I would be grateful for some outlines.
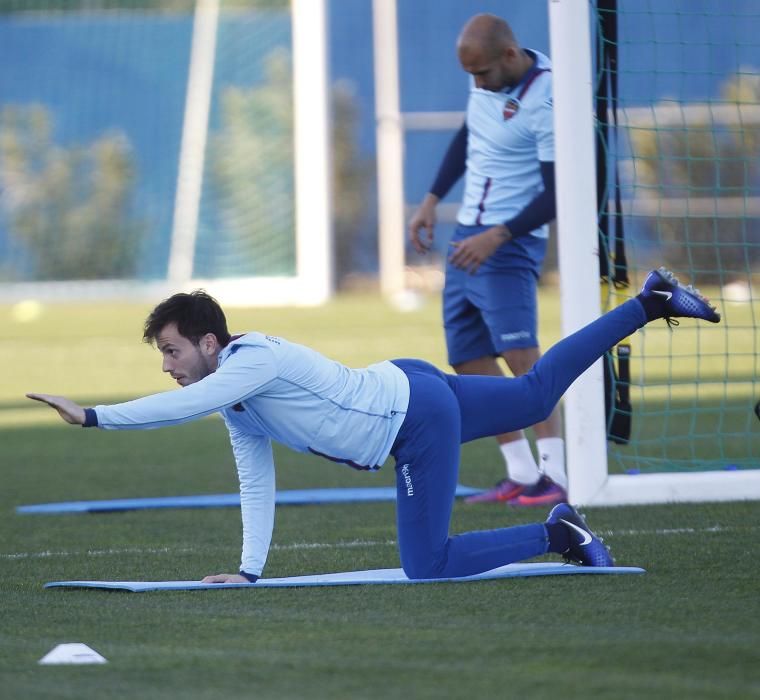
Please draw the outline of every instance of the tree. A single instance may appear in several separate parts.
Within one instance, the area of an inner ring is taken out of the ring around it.
[[[355,134],[359,118],[356,97],[347,81],[334,83],[332,90],[332,151],[334,260],[335,277],[338,284],[355,268],[355,254],[360,238],[360,228],[366,221],[368,190],[375,168],[375,162],[360,155]]]
[[[630,132],[636,171],[636,185],[644,194],[639,196],[653,201],[659,207],[665,201],[680,201],[688,208],[689,216],[660,216],[651,220],[652,233],[661,247],[660,254],[666,264],[678,268],[687,263],[705,281],[724,282],[749,271],[760,260],[760,228],[755,218],[745,213],[744,202],[760,188],[760,128],[757,124],[727,123],[703,119],[648,128],[633,128]],[[760,99],[760,80],[757,76],[738,75],[723,85],[724,105],[730,107],[758,103]],[[656,106],[652,109],[655,115],[663,111]]]
[[[265,60],[265,82],[252,88],[226,87],[220,97],[221,127],[211,138],[210,172],[211,176],[210,204],[216,221],[206,233],[212,239],[207,246],[201,238],[200,243],[207,253],[207,260],[196,263],[205,266],[211,262],[213,274],[232,275],[293,274],[295,269],[292,77],[287,51],[280,48],[272,52]]]
[[[199,265],[209,265],[209,259],[218,259],[216,271],[223,269],[225,274],[293,274],[295,263],[292,74],[288,52],[276,49],[266,58],[265,83],[251,88],[226,88],[221,97],[221,128],[211,139],[211,204],[218,224],[201,235],[211,237],[213,241],[200,241],[205,259]],[[371,173],[370,165],[358,155],[355,137],[357,118],[356,99],[345,84],[337,83],[332,90],[332,139],[333,211],[336,277],[338,281],[351,270],[358,232],[366,204],[366,193]]]
[[[131,215],[132,188],[134,181],[134,168],[130,145],[122,132],[111,132],[84,146],[61,147],[53,141],[53,120],[48,109],[40,105],[8,106],[0,112],[0,185],[3,191],[2,203],[11,240],[23,251],[22,259],[34,280],[108,279],[130,277],[135,273],[136,255],[143,228]],[[4,270],[4,277],[11,279],[26,276],[17,271]]]

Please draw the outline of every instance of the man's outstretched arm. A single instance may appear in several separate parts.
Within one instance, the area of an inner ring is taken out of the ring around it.
[[[271,452],[271,445],[268,439],[255,440],[244,435],[232,435],[235,450],[241,482],[241,507],[243,518],[244,545],[240,572],[210,575],[203,578],[202,583],[247,583],[256,581],[266,560],[273,527],[274,515],[274,467]],[[66,397],[39,393],[26,393],[28,398],[44,403],[55,409],[64,421],[73,425],[86,425],[86,409]],[[257,463],[260,469],[254,468]]]
[[[28,397],[46,403],[56,409],[64,420],[73,424],[106,429],[151,429],[195,420],[238,403],[253,394],[275,376],[276,368],[269,353],[239,351],[232,356],[218,370],[198,381],[180,389],[149,395],[122,403],[84,408],[63,397],[39,393],[29,393]]]

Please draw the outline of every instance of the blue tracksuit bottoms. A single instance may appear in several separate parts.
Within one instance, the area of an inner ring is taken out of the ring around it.
[[[402,567],[409,578],[445,578],[471,575],[544,554],[548,546],[547,531],[542,523],[448,535],[458,476],[460,445],[471,440],[518,430],[545,420],[573,381],[615,344],[646,324],[647,320],[643,307],[637,299],[631,299],[555,345],[544,354],[529,373],[516,378],[449,375],[423,361],[406,359],[393,360],[409,377],[410,393],[408,412],[391,451],[396,461],[398,543]]]

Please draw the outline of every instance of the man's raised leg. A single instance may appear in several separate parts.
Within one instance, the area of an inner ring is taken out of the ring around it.
[[[648,276],[639,295],[600,317],[583,328],[560,341],[547,351],[528,374],[513,379],[446,375],[459,401],[462,415],[462,442],[527,427],[545,419],[572,383],[611,347],[652,320],[663,318],[669,320],[681,317],[696,318],[715,323],[720,322],[720,316],[705,298],[693,287],[681,285],[672,273],[661,267]]]

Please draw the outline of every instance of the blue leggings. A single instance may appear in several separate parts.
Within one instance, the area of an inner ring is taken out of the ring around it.
[[[448,375],[422,360],[393,360],[409,376],[410,396],[408,412],[391,451],[396,461],[398,543],[402,567],[409,578],[445,578],[471,575],[544,554],[548,548],[547,531],[540,523],[448,536],[458,476],[460,444],[480,438],[518,430],[545,420],[573,381],[615,344],[646,324],[644,309],[638,300],[632,299],[559,342],[546,352],[529,373],[516,378]]]

